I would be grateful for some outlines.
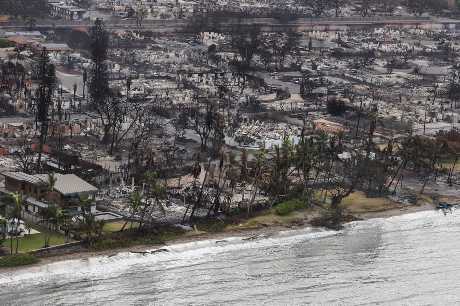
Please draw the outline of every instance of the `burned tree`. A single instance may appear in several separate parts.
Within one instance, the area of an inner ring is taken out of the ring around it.
[[[50,62],[47,50],[43,49],[39,60],[38,77],[39,84],[36,93],[36,125],[40,130],[39,144],[38,148],[37,171],[41,171],[41,161],[43,149],[47,139],[50,120],[49,115],[49,109],[52,104],[52,98],[55,87],[56,80],[55,73],[55,67]]]
[[[326,14],[327,9],[328,10],[330,1],[326,0],[308,0],[307,3],[311,8],[312,12],[315,17],[320,17]]]
[[[98,114],[104,129],[103,142],[108,142],[111,128],[115,121],[114,118],[114,106],[112,102],[108,79],[108,71],[106,62],[107,58],[108,40],[108,34],[106,31],[102,20],[97,19],[94,25],[91,29],[91,51],[91,55],[93,63],[90,73],[89,86],[89,92],[91,99],[91,106]]]
[[[112,154],[117,140],[115,136],[126,115],[126,109],[123,105],[123,102],[109,86],[109,74],[107,66],[108,52],[108,42],[109,38],[102,19],[97,19],[91,30],[90,36],[91,40],[90,48],[92,61],[92,66],[90,72],[89,84],[90,104],[91,108],[98,114],[103,130],[102,143],[110,145],[109,153]]]
[[[21,171],[28,174],[32,173],[34,169],[34,153],[30,142],[34,135],[28,134],[23,135],[20,140],[19,147],[14,151],[13,156],[15,156],[20,170]]]
[[[252,26],[249,31],[240,26],[232,30],[231,35],[231,47],[237,51],[237,55],[231,63],[233,68],[240,79],[238,83],[239,83],[241,89],[240,92],[243,93],[246,87],[247,79],[247,74],[251,69],[251,63],[254,57],[260,49],[261,43],[261,32],[260,28],[256,26]]]
[[[359,5],[358,8],[360,13],[362,17],[367,17],[371,14],[371,10],[372,0],[361,0]]]
[[[234,49],[237,50],[240,60],[238,64],[248,69],[254,56],[258,52],[261,42],[261,31],[259,27],[255,26],[251,26],[250,30],[240,27],[238,27],[232,31],[231,36],[231,44]]]
[[[342,8],[346,2],[346,0],[332,0],[332,6],[334,10],[335,14],[335,17],[340,17]]]
[[[211,135],[217,124],[217,119],[216,106],[213,101],[207,99],[202,100],[204,101],[199,101],[197,105],[192,108],[190,117],[191,119],[191,125],[194,131],[199,135],[201,142],[201,150],[205,151],[208,145],[208,140]]]

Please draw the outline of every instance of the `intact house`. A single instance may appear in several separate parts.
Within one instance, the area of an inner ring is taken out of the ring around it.
[[[56,205],[65,211],[70,215],[77,215],[81,213],[81,198],[87,198],[92,199],[91,210],[92,213],[96,212],[95,197],[99,189],[73,174],[54,174],[56,181],[54,185],[53,190],[49,190],[49,179],[48,174],[41,174],[31,175],[21,172],[3,172],[2,174],[5,178],[4,187],[0,191],[5,194],[16,192],[22,193],[24,197],[23,211],[25,217],[36,221],[40,219],[40,212],[52,204]]]

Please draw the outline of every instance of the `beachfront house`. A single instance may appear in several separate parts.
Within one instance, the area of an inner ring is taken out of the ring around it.
[[[94,200],[97,193],[98,189],[84,180],[73,174],[54,174],[56,180],[52,189],[50,187],[48,174],[41,174],[31,175],[21,172],[4,172],[1,174],[5,177],[4,187],[0,189],[2,193],[6,194],[14,192],[18,192],[24,194],[24,206],[23,210],[25,218],[31,219],[32,221],[36,221],[40,219],[40,212],[52,204],[57,205],[69,214],[78,215],[81,211],[81,198],[88,198]],[[92,213],[97,211],[93,200],[91,208]]]

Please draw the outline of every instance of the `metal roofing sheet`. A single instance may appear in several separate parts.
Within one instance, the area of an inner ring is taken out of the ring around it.
[[[54,187],[55,190],[64,195],[81,193],[88,192],[96,192],[99,190],[95,187],[77,176],[73,174],[67,174],[65,175],[61,175],[57,176],[57,180]]]

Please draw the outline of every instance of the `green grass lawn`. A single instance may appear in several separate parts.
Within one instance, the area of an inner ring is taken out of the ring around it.
[[[40,228],[35,229],[41,232],[38,234],[25,235],[24,237],[19,238],[19,252],[22,253],[42,248],[44,246],[45,236],[45,232],[49,232],[51,236],[50,241],[50,246],[62,244],[66,243],[64,235],[55,232],[51,232]],[[2,245],[8,250],[10,250],[10,241],[8,238]],[[13,239],[13,250],[15,250],[16,245],[16,241]]]
[[[119,221],[115,221],[104,224],[103,231],[107,233],[117,232],[121,230],[125,222],[126,221],[121,220]],[[140,225],[136,222],[133,222],[132,227],[132,228],[136,228]],[[129,229],[131,228],[131,224],[129,221],[125,228],[125,230]]]

